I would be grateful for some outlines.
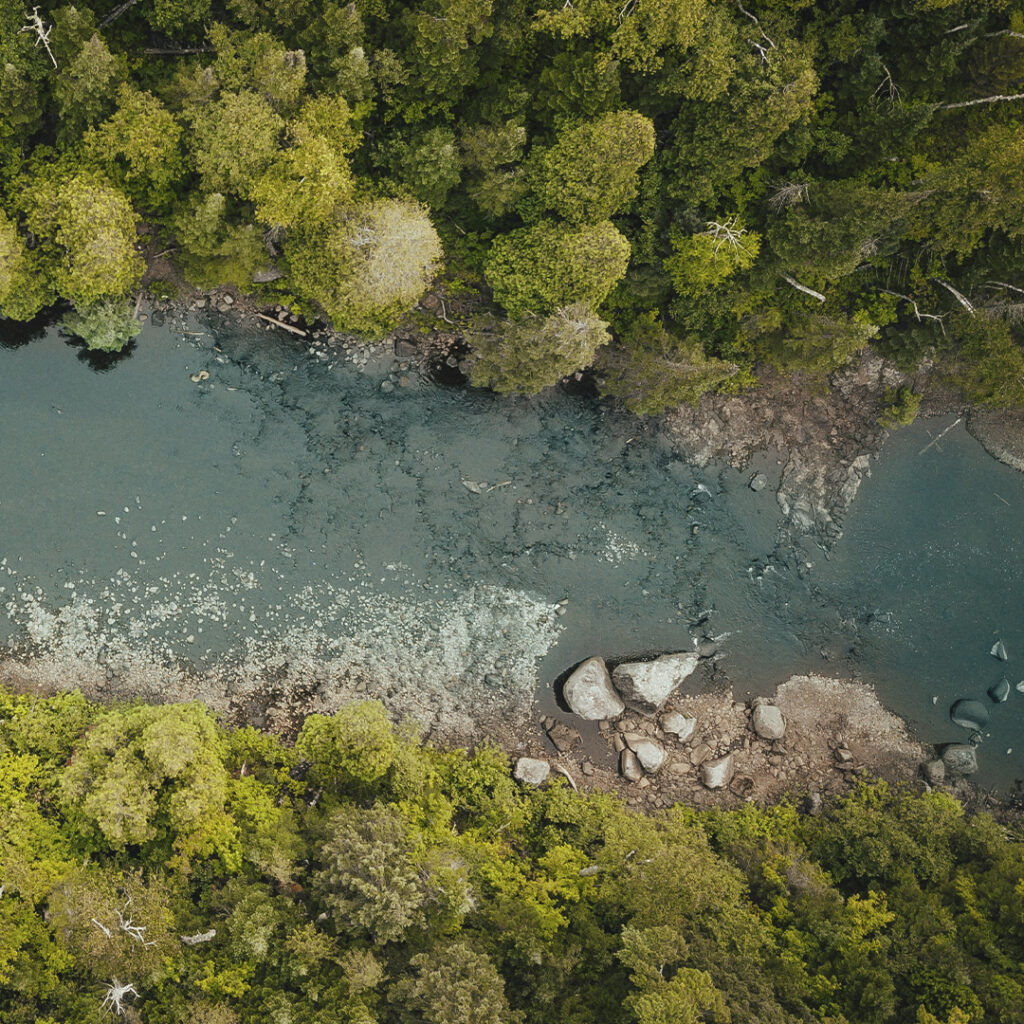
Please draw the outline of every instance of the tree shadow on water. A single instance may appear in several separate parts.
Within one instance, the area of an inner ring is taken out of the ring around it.
[[[54,307],[39,314],[30,320],[24,321],[13,320],[0,317],[0,349],[15,349],[41,339],[60,319],[64,310],[58,307]]]

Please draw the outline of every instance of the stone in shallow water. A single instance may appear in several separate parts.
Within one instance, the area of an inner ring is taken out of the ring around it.
[[[696,668],[700,657],[695,651],[665,655],[650,662],[634,663],[623,663],[616,667],[612,675],[613,684],[620,694],[628,701],[635,703],[644,714],[651,714],[657,711],[677,688]]]
[[[1009,681],[1005,677],[987,690],[990,699],[995,703],[1003,703],[1008,699],[1011,689]]]
[[[550,771],[550,764],[544,760],[526,757],[522,757],[517,760],[514,771],[514,778],[518,781],[534,785],[540,785],[548,778]]]
[[[971,699],[959,699],[950,707],[950,718],[953,723],[964,728],[979,730],[987,726],[989,719],[988,709],[980,701]]]
[[[967,744],[949,744],[944,748],[942,757],[947,773],[954,776],[961,776],[975,773],[978,769],[977,754],[974,746]]]
[[[780,739],[784,736],[786,727],[785,719],[781,711],[773,705],[767,704],[761,704],[754,708],[751,721],[753,729],[759,737],[770,740]]]
[[[998,640],[993,646],[990,651],[991,655],[1002,661],[1008,661],[1008,653],[1002,640]]]
[[[616,717],[622,713],[625,707],[621,698],[612,686],[611,679],[603,658],[593,657],[583,662],[570,676],[563,687],[563,694],[567,704],[574,713],[588,720],[598,720]]]
[[[752,477],[749,483],[749,487],[755,492],[764,489],[768,483],[767,478],[763,473],[759,473]]]

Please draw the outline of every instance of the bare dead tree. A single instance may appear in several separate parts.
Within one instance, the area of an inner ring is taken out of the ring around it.
[[[95,918],[90,918],[91,922],[109,939],[112,938],[112,933],[109,928]]]
[[[180,941],[184,944],[192,946],[211,941],[216,937],[216,929],[212,928],[207,931],[189,936],[180,936]]]
[[[98,28],[104,28],[118,18],[138,2],[138,0],[125,0],[115,8],[98,23]]]
[[[707,221],[705,234],[715,241],[714,252],[716,256],[724,246],[750,253],[742,243],[742,236],[746,233],[746,229],[738,226],[738,218],[734,216],[722,224],[716,221]]]
[[[951,293],[968,313],[972,315],[975,313],[975,308],[967,298],[950,284],[940,279],[935,278],[936,283],[943,287]]]
[[[108,987],[103,1001],[100,1008],[108,1012],[115,1012],[119,1015],[125,1014],[124,1000],[130,995],[137,997],[138,993],[133,984],[123,984],[114,977]]]
[[[793,183],[787,182],[774,185],[772,194],[768,197],[768,205],[773,212],[778,213],[790,206],[799,204],[807,201],[809,197],[809,185],[802,183]]]
[[[781,276],[783,280],[799,291],[816,299],[822,303],[826,303],[826,296],[823,294],[802,284],[788,274],[782,272]]]
[[[147,55],[186,55],[212,53],[215,52],[214,47],[205,46],[200,47],[180,48],[144,48],[143,53]]]
[[[768,55],[770,50],[774,50],[777,47],[763,29],[758,18],[750,12],[744,8],[740,0],[735,0],[736,5],[740,12],[750,19],[757,28],[764,43],[750,40],[751,44],[758,52],[763,63],[769,63],[769,59]]]
[[[938,109],[945,110],[959,109],[979,105],[1010,101],[1015,101],[1024,99],[1024,93],[1019,93],[1015,94],[995,95],[969,101],[965,101],[954,103],[940,105]]]
[[[883,62],[882,67],[886,75],[879,84],[873,95],[878,96],[884,93],[884,97],[888,102],[890,109],[902,105],[901,93],[898,87],[893,80],[891,73],[887,66]]]
[[[34,7],[32,15],[28,19],[27,24],[21,28],[19,32],[31,32],[36,34],[36,46],[42,45],[45,49],[52,62],[55,70],[58,66],[49,44],[49,36],[54,26],[46,26],[40,17],[38,7]]]
[[[945,314],[938,314],[922,313],[916,301],[910,296],[884,288],[879,289],[880,293],[891,295],[909,303],[914,311],[915,318],[920,322],[924,320],[930,320],[938,322],[941,332],[945,334],[944,320]]]
[[[125,918],[121,911],[116,911],[118,917],[120,930],[128,934],[130,938],[142,944],[143,948],[150,948],[156,945],[154,940],[146,941],[145,934],[146,927],[135,925],[130,917]],[[131,902],[130,896],[124,905],[126,911]]]

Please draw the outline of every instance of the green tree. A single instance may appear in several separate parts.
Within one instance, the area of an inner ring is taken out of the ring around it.
[[[44,306],[53,301],[53,292],[48,283],[46,271],[40,265],[37,254],[28,248],[15,223],[0,210],[0,315],[17,320],[28,320],[37,314]]]
[[[65,315],[61,322],[63,329],[85,341],[87,348],[98,351],[114,352],[123,350],[141,330],[141,325],[132,312],[130,305],[124,299],[107,297],[81,309],[76,309]]]
[[[505,994],[503,979],[489,958],[475,950],[464,940],[448,943],[412,957],[410,964],[416,974],[404,976],[390,988],[389,999],[397,1007],[401,1024],[509,1024],[522,1018],[510,1010]]]
[[[441,243],[424,207],[390,198],[362,203],[339,211],[329,223],[316,230],[298,232],[287,240],[284,249],[289,266],[289,284],[298,295],[320,306],[337,328],[377,337],[387,332],[423,295],[437,271],[442,252]]]
[[[202,181],[203,190],[208,193],[231,193],[248,199],[261,175],[269,168],[277,153],[284,122],[263,97],[253,92],[227,93],[218,101],[195,111],[193,131],[190,140],[194,159]]]
[[[496,238],[488,254],[485,265],[487,280],[497,301],[515,318],[529,313],[548,314],[559,308],[581,303],[596,308],[607,296],[616,282],[625,274],[630,252],[629,241],[609,222],[577,228],[565,224],[543,221],[531,227],[521,228]]]
[[[245,220],[223,193],[195,196],[174,220],[174,228],[183,248],[179,258],[188,280],[197,286],[210,288],[227,282],[243,290],[251,289],[253,273],[267,264],[269,256],[261,235],[254,224]]]
[[[76,139],[84,129],[97,123],[113,109],[118,88],[124,82],[127,72],[125,59],[113,54],[98,34],[93,34],[68,66],[61,70],[54,88],[60,111],[60,133],[62,138],[68,141]]]
[[[654,154],[655,139],[653,122],[636,112],[625,110],[609,114],[561,134],[555,144],[532,159],[531,176],[534,194],[523,203],[539,212],[553,213],[573,224],[594,224],[604,221],[627,205],[636,196],[639,170]]]
[[[117,95],[117,109],[113,115],[97,127],[87,132],[84,141],[87,157],[99,166],[133,198],[142,208],[155,211],[165,211],[175,199],[175,189],[183,176],[183,161],[180,149],[181,127],[167,109],[151,94],[126,85],[120,88]]]
[[[712,391],[738,374],[739,366],[705,354],[698,340],[691,338],[683,340],[670,335],[652,313],[640,316],[619,334],[617,345],[604,351],[599,358],[598,367],[601,394],[620,399],[632,413],[655,416],[684,404],[697,405],[702,395]]]
[[[591,365],[598,349],[610,342],[609,325],[582,303],[557,310],[547,317],[529,316],[520,321],[505,321],[469,337],[474,359],[469,375],[471,383],[503,393],[534,394],[557,383],[575,371]]]
[[[410,191],[416,199],[435,210],[442,207],[448,194],[460,182],[462,161],[455,133],[451,128],[439,126],[392,141],[386,152],[387,164],[396,180]]]

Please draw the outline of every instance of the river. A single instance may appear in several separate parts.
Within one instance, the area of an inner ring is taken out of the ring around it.
[[[598,652],[609,658],[687,648],[702,631],[722,638],[720,667],[739,694],[767,692],[793,672],[863,678],[923,741],[963,739],[947,712],[956,697],[979,697],[1005,675],[1013,687],[1024,675],[1024,476],[994,461],[960,426],[923,451],[950,420],[923,421],[890,437],[845,520],[845,534],[830,551],[790,531],[774,498],[780,463],[768,452],[746,470],[686,465],[651,424],[559,390],[526,400],[434,386],[411,375],[407,387],[382,387],[393,360],[372,358],[363,369],[331,356],[313,358],[289,338],[213,318],[146,327],[125,359],[90,361],[51,329],[29,339],[9,333],[0,354],[0,640],[20,655],[111,662],[139,659],[208,672],[235,665],[250,673],[319,663],[320,691],[387,678],[383,696],[403,711],[442,718],[525,706],[535,693],[542,708],[554,706],[550,683],[579,659]],[[1005,789],[1024,776],[1024,694],[1013,690],[1005,706],[992,705],[978,781]],[[760,493],[747,486],[755,469],[770,477]],[[1011,659],[1000,663],[988,651],[1001,638]]]

